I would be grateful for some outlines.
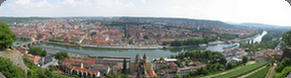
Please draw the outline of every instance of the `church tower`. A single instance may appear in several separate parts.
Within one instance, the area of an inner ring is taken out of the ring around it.
[[[147,62],[147,58],[145,52],[143,58],[145,64]]]

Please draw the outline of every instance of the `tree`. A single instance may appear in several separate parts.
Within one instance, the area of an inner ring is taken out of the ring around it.
[[[16,40],[16,36],[11,30],[8,25],[1,22],[0,23],[0,50],[2,50],[12,45],[12,43]]]
[[[146,35],[144,35],[143,37],[144,39],[148,39],[150,38]]]
[[[281,72],[286,66],[290,66],[291,64],[291,59],[286,57],[284,58],[283,59],[280,63],[279,63],[277,67],[275,68],[276,72]]]
[[[160,57],[160,60],[166,60],[162,57]]]
[[[248,62],[248,57],[247,56],[243,56],[242,62],[245,64]]]
[[[69,56],[67,52],[63,51],[59,52],[54,55],[56,59],[63,60],[65,58],[69,58]]]
[[[291,31],[286,32],[283,36],[283,40],[287,45],[291,45]]]
[[[123,62],[123,66],[122,73],[126,74],[127,72],[127,62],[125,58],[124,58]]]
[[[273,67],[274,62],[275,64],[275,59],[273,57],[270,62]]]
[[[28,51],[30,54],[42,56],[46,56],[47,54],[46,50],[44,50],[40,47],[30,47]]]

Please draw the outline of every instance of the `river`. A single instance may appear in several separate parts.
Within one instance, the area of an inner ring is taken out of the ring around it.
[[[256,35],[258,36],[254,38],[252,42],[253,43],[260,43],[262,40],[263,36],[264,36],[269,32],[263,31],[262,34],[258,35]]]
[[[221,52],[223,51],[223,47],[228,44],[222,44],[210,45],[203,47],[196,46],[196,47],[179,48],[169,49],[153,49],[149,50],[131,49],[107,49],[91,48],[79,47],[67,46],[52,44],[42,44],[38,45],[35,45],[46,49],[49,54],[53,54],[57,52],[62,50],[66,51],[70,53],[70,56],[76,57],[80,54],[83,55],[87,55],[104,56],[123,57],[130,57],[132,58],[136,56],[136,54],[142,55],[146,54],[148,58],[153,59],[153,58],[168,57],[172,55],[176,55],[181,52],[197,50],[208,50]],[[253,37],[253,42],[260,42],[263,36],[267,34],[267,32],[265,31],[258,35],[254,38]],[[239,46],[235,47],[236,48]]]

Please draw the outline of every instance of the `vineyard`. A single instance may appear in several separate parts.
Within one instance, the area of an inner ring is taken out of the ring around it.
[[[247,77],[248,78],[265,78],[266,74],[267,74],[270,67],[271,66],[268,66],[260,70],[255,73],[254,73]]]
[[[239,69],[237,69],[231,72],[229,72],[225,74],[220,75],[213,78],[233,78],[238,77],[242,75],[246,74],[253,71],[254,70],[255,70],[267,64],[266,62],[259,62],[261,63],[257,63],[249,65],[244,66]]]

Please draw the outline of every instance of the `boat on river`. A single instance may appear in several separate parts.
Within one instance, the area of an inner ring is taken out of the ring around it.
[[[225,49],[229,49],[234,47],[239,46],[239,43],[234,43],[226,45],[222,48]]]

